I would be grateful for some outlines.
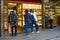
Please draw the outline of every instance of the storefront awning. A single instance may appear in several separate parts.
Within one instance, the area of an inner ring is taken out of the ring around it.
[[[4,0],[7,1],[16,1],[27,2],[31,2],[42,3],[42,1],[40,0]]]

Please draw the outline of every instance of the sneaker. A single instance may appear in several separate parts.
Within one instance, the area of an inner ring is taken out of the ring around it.
[[[39,33],[39,31],[35,32],[38,33]]]
[[[34,33],[36,32],[31,32]]]

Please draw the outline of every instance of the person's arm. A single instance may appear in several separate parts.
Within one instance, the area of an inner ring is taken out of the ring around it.
[[[12,15],[10,15],[10,23],[13,27],[12,16]]]
[[[10,24],[12,21],[12,16],[10,14]]]
[[[18,18],[16,14],[15,13],[14,19],[15,17],[15,24],[13,25],[18,25]]]
[[[24,16],[24,21],[26,25],[28,21],[28,15],[26,13]]]
[[[35,19],[36,22],[37,20],[37,15],[35,14],[33,14]]]
[[[16,22],[18,22],[18,18],[16,14],[15,17],[16,15]]]

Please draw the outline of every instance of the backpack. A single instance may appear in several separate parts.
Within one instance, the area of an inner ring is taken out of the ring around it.
[[[45,17],[45,22],[48,22],[48,17]]]

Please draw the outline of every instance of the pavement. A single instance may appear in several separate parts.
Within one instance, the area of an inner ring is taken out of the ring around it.
[[[53,30],[49,29],[41,29],[41,27],[39,31],[41,32],[37,34],[38,33],[31,33],[31,31],[27,37],[25,34],[25,32],[20,33],[15,37],[16,36],[12,37],[11,35],[2,35],[4,36],[0,38],[0,40],[60,40],[60,27],[56,27],[56,28],[51,29]]]

